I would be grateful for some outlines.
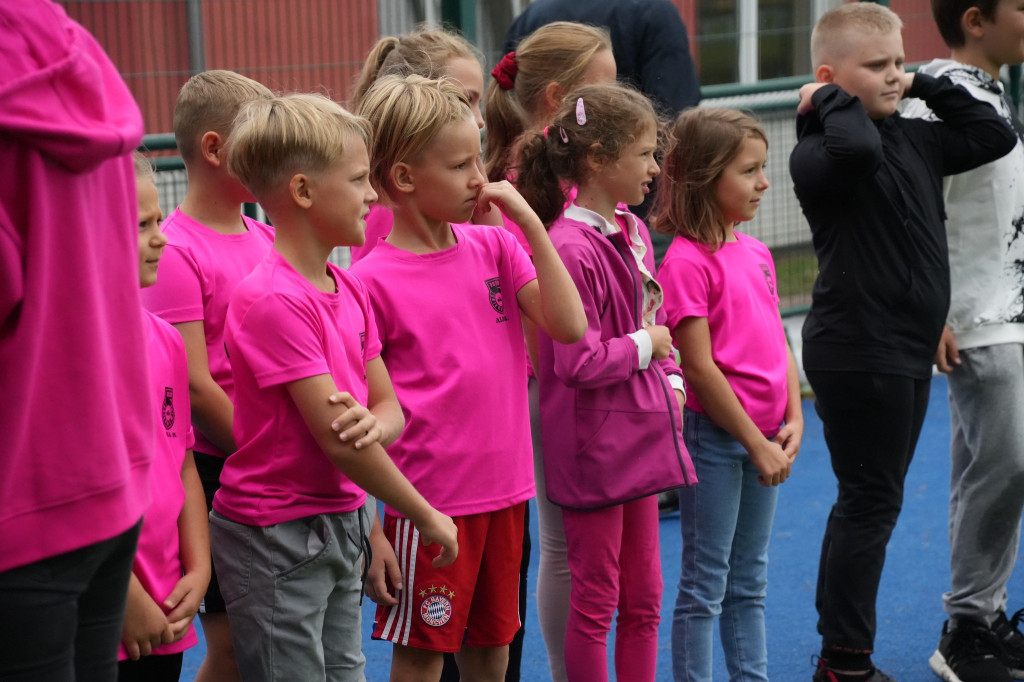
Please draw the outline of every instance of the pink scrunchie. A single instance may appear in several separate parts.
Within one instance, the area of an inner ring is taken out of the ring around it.
[[[517,74],[517,65],[515,57],[515,51],[505,54],[491,72],[492,76],[503,90],[511,90],[514,86],[514,81]]]

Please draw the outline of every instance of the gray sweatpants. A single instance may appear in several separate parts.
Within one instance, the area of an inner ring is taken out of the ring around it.
[[[951,619],[970,618],[990,624],[997,612],[1006,610],[1007,598],[1006,585],[1013,569],[1017,554],[1024,501],[1024,347],[1020,344],[1004,344],[960,350],[961,364],[948,376],[951,420],[951,466],[949,525],[951,553],[951,590],[943,596],[945,610]]]
[[[369,532],[366,507],[349,513],[321,514],[261,528],[233,522],[213,510],[210,515],[211,546],[227,610],[236,657],[243,681],[250,682],[325,680],[332,682],[364,682],[365,660],[361,650],[361,532]]]

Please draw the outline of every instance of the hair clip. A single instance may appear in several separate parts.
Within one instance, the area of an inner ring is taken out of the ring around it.
[[[514,51],[505,54],[492,71],[491,74],[503,90],[511,90],[514,86],[514,82],[518,69]]]
[[[577,99],[576,108],[576,118],[578,125],[582,126],[586,124],[587,120],[584,104],[583,98],[581,97]]]
[[[560,137],[563,143],[567,144],[569,143],[569,139],[566,131],[563,127],[559,126]]]

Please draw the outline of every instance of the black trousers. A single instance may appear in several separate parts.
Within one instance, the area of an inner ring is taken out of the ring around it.
[[[905,478],[916,446],[928,404],[930,380],[889,375],[854,372],[808,371],[807,375],[816,396],[815,407],[824,424],[824,433],[838,485],[838,497],[830,512],[822,544],[816,596],[819,632],[823,637],[821,655],[834,669],[869,669],[876,628],[876,599],[888,542],[902,507]]]
[[[172,654],[143,656],[137,661],[125,660],[119,661],[117,682],[178,682],[183,664],[183,653]]]
[[[78,682],[109,682],[117,678],[117,654],[125,608],[128,586],[141,523],[114,538],[0,573],[0,681]]]

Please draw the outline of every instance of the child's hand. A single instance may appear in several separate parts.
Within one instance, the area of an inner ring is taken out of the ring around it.
[[[951,330],[948,326],[944,326],[935,356],[935,365],[939,371],[947,374],[952,372],[955,368],[961,364],[958,346],[955,338]]]
[[[803,424],[802,420],[796,420],[792,421],[787,421],[783,427],[775,437],[773,441],[781,446],[790,464],[794,462],[799,452],[803,433]]]
[[[477,197],[477,206],[474,212],[486,212],[491,210],[492,205],[497,207],[521,228],[529,241],[531,231],[544,229],[540,219],[511,183],[506,180],[484,184]]]
[[[402,574],[393,548],[377,524],[370,533],[370,542],[372,550],[372,560],[367,573],[367,578],[365,586],[365,594],[376,603],[381,605],[390,606],[398,604],[398,593],[403,589]],[[388,590],[389,583],[394,589],[394,593]]]
[[[912,87],[915,73],[913,72],[904,72],[901,76],[902,83],[903,89],[903,98],[907,97],[909,92]]]
[[[658,325],[652,325],[643,329],[651,337],[652,347],[652,359],[657,360],[662,360],[672,355],[672,337],[671,332],[666,326]]]
[[[790,460],[778,443],[770,441],[764,441],[763,445],[759,446],[754,452],[750,452],[749,456],[759,473],[758,480],[762,485],[767,487],[776,486],[782,483],[789,477],[791,464]]]
[[[431,510],[432,514],[428,522],[424,524],[417,524],[424,546],[434,543],[441,545],[441,552],[432,560],[432,565],[437,568],[448,566],[454,562],[458,554],[457,528],[451,518],[435,510]]]
[[[346,443],[356,438],[354,445],[355,449],[360,449],[380,440],[382,433],[376,417],[364,406],[359,403],[347,392],[341,392],[331,395],[328,399],[330,403],[339,405],[348,408],[332,421],[332,430],[339,432],[339,440]]]
[[[148,595],[134,577],[138,589],[130,588],[126,608],[121,640],[131,660],[138,660],[142,656],[149,656],[155,648],[174,641],[171,625],[160,606]]]
[[[802,86],[799,91],[799,96],[800,100],[797,109],[797,115],[803,115],[813,110],[814,106],[812,102],[812,97],[815,92],[828,83],[812,82]]]
[[[186,573],[176,584],[172,591],[164,601],[162,607],[168,611],[166,617],[170,624],[173,635],[173,641],[178,641],[188,633],[189,626],[197,613],[209,582],[209,577],[201,576],[195,573]]]

